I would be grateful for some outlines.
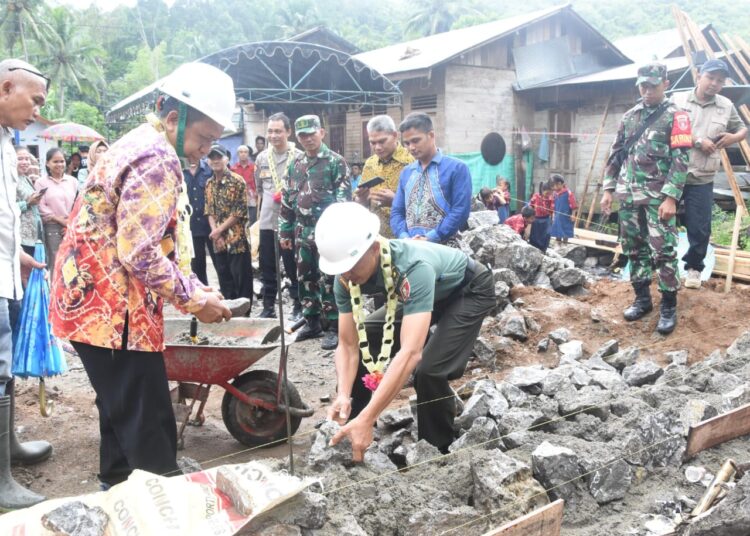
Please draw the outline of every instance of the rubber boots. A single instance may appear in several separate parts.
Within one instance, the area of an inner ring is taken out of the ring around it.
[[[18,440],[15,433],[15,420],[14,416],[15,412],[15,403],[14,382],[12,381],[7,383],[5,392],[9,394],[10,402],[10,413],[9,440],[11,460],[14,464],[17,463],[28,465],[39,463],[49,458],[52,452],[52,446],[47,441],[32,441],[21,443]]]
[[[640,281],[632,283],[636,296],[634,301],[629,307],[624,310],[623,315],[626,321],[634,321],[641,318],[653,310],[653,305],[650,290],[650,281]]]
[[[319,316],[311,316],[306,318],[306,323],[299,331],[294,342],[299,342],[323,336],[323,331]]]
[[[676,309],[677,305],[677,293],[674,291],[662,291],[662,299],[660,307],[660,317],[657,326],[657,332],[663,335],[667,335],[673,332],[676,326],[677,320],[677,313]]]
[[[10,470],[11,454],[10,450],[9,431],[12,427],[10,416],[11,412],[11,401],[9,396],[1,396],[0,401],[0,510],[14,510],[29,507],[45,500],[44,497],[25,488],[15,481]]]

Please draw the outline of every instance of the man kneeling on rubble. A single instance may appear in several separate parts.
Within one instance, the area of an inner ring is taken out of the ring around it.
[[[361,461],[373,437],[372,429],[379,415],[401,390],[413,371],[417,403],[418,435],[445,453],[454,438],[455,399],[448,381],[459,378],[463,374],[484,317],[495,305],[494,286],[491,272],[459,250],[425,241],[389,240],[379,236],[380,220],[357,203],[338,203],[325,210],[316,226],[315,239],[320,255],[320,269],[327,274],[338,275],[334,288],[339,314],[339,341],[335,354],[337,381],[337,396],[328,413],[329,418],[345,425],[331,441],[334,445],[347,436],[352,441],[353,461]],[[363,295],[371,295],[385,292],[386,305],[365,318]],[[437,326],[427,341],[431,325]]]

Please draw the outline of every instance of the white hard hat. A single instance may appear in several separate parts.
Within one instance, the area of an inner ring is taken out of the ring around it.
[[[323,212],[318,221],[315,230],[315,240],[319,254],[319,267],[322,272],[331,275],[343,274],[352,268],[366,252],[370,246],[377,238],[380,228],[380,221],[378,217],[367,210],[364,206],[354,202],[346,202],[332,204]]]
[[[214,66],[198,62],[184,64],[177,68],[173,73],[166,77],[159,88],[159,91],[176,99],[190,107],[202,113],[226,129],[234,129],[233,117],[236,103],[233,80],[228,74]]]

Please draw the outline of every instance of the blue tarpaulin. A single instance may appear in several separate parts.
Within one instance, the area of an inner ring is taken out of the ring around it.
[[[58,341],[52,334],[48,320],[50,292],[44,269],[32,269],[24,296],[20,315],[13,345],[13,362],[12,371],[13,375],[25,378],[30,377],[45,377],[60,374],[67,371],[67,366]],[[44,247],[39,241],[35,247],[34,259],[40,262],[45,263]]]

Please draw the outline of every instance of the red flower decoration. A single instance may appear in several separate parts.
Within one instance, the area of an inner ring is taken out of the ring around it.
[[[372,391],[375,391],[379,385],[383,377],[383,372],[376,371],[366,375],[361,378],[366,388]]]
[[[281,192],[275,192],[273,196],[273,199],[275,203],[280,203],[281,201],[282,195],[281,197]]]

